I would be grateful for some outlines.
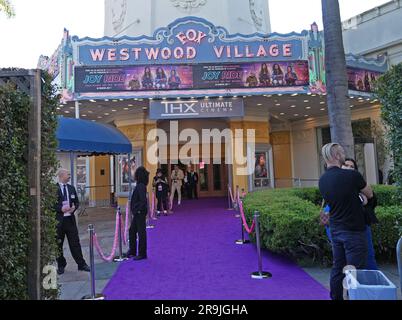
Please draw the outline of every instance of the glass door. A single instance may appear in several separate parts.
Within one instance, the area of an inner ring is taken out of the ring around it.
[[[223,164],[209,164],[201,163],[198,165],[199,181],[200,179],[199,188],[201,197],[209,197],[224,196],[226,193],[225,187],[227,184],[227,166]]]

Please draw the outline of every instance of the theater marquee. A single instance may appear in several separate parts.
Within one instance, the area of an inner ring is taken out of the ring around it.
[[[307,32],[300,34],[294,33],[286,35],[275,34],[265,35],[261,34],[247,35],[230,35],[224,28],[215,26],[203,19],[192,17],[177,20],[166,28],[162,28],[156,31],[153,37],[130,38],[126,37],[116,39],[106,37],[101,39],[81,38],[74,37],[72,42],[76,58],[76,66],[142,65],[157,64],[182,64],[238,62],[265,61],[265,62],[299,60],[308,60],[308,51]]]

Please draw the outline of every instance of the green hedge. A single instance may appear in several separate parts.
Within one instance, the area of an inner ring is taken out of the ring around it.
[[[257,192],[247,195],[244,201],[244,206],[248,222],[252,221],[252,213],[257,209],[261,214],[261,238],[263,247],[273,252],[286,255],[303,265],[319,264],[330,265],[332,258],[330,245],[323,227],[319,225],[319,218],[320,204],[322,200],[318,188],[305,188],[303,189],[280,189]],[[375,186],[374,189],[381,204],[377,209],[377,215],[381,223],[373,228],[373,235],[376,252],[379,259],[391,260],[395,255],[395,248],[399,235],[398,225],[402,225],[402,207],[395,205],[397,201],[395,200],[396,188],[383,186]]]
[[[28,152],[28,117],[30,106],[30,98],[18,90],[11,84],[0,87],[0,149],[2,153],[0,160],[0,188],[1,192],[0,203],[0,273],[1,277],[0,286],[0,299],[28,299],[27,290],[27,278],[28,252],[30,244],[30,239],[28,218],[30,205],[27,170]],[[54,263],[56,255],[56,222],[54,210],[55,194],[53,178],[57,167],[56,152],[57,144],[56,135],[57,121],[56,110],[58,97],[48,75],[43,75],[42,115],[41,176],[42,195],[41,210],[41,267]],[[42,299],[53,299],[57,297],[58,290],[49,291],[41,290]]]

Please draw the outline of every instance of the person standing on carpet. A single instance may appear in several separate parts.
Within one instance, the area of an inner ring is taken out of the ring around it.
[[[179,165],[175,165],[171,175],[172,184],[171,191],[171,204],[173,204],[173,200],[175,196],[176,190],[178,194],[178,205],[182,204],[181,203],[181,190],[183,183],[183,181],[185,177],[183,171],[177,166]]]
[[[197,186],[198,188],[198,176],[197,172],[194,171],[194,167],[190,165],[188,167],[186,178],[187,176],[187,181],[186,186],[188,199],[193,199],[193,194],[195,199],[198,199]]]
[[[157,169],[157,171],[156,175],[153,180],[153,187],[155,188],[155,192],[157,200],[157,217],[158,215],[159,217],[162,212],[166,216],[168,212],[168,197],[169,187],[167,179],[163,174],[162,170],[161,169]]]
[[[141,260],[147,258],[147,247],[146,224],[146,219],[148,212],[147,191],[147,187],[149,180],[149,172],[143,167],[139,167],[135,173],[135,179],[136,185],[131,197],[131,212],[133,216],[132,222],[129,231],[129,243],[130,247],[126,257],[134,257],[134,260]],[[137,234],[138,236],[138,256],[137,253]]]
[[[373,192],[359,172],[350,170],[344,170],[341,168],[345,161],[345,151],[338,143],[331,143],[324,146],[322,150],[322,154],[327,166],[327,170],[320,179],[319,184],[319,189],[322,196],[331,209],[330,214],[330,230],[332,242],[333,264],[330,280],[330,295],[332,300],[343,300],[343,282],[345,275],[343,271],[344,267],[348,265],[353,266],[357,269],[365,269],[367,260],[367,249],[366,226],[365,213],[358,194],[362,193],[370,200],[373,196]]]

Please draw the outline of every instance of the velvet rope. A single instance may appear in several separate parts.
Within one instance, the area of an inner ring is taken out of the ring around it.
[[[115,256],[116,251],[118,243],[118,235],[120,223],[120,217],[118,212],[117,211],[116,218],[116,223],[114,239],[112,250],[111,254],[109,256],[105,256],[100,246],[96,233],[94,233],[94,239],[93,237],[95,247],[98,253],[102,259],[106,262],[112,262]]]
[[[254,232],[255,227],[255,223],[254,219],[251,227],[248,226],[245,216],[243,207],[243,203],[240,199],[239,201],[239,209],[241,216],[243,224],[244,227],[247,232],[248,233],[250,234]]]

